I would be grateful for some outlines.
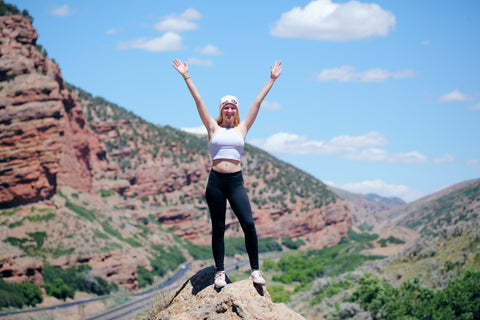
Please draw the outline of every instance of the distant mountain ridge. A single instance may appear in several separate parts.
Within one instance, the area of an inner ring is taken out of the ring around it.
[[[422,234],[434,233],[441,229],[459,222],[472,220],[477,218],[480,213],[480,178],[459,183],[443,189],[433,194],[404,205],[390,209],[385,214],[392,224],[409,228],[418,231]]]
[[[329,188],[336,194],[342,198],[362,206],[366,207],[371,210],[375,212],[381,212],[390,209],[390,208],[400,206],[407,203],[399,197],[384,197],[374,193],[362,194],[350,192],[336,187],[329,186]]]
[[[398,197],[384,197],[377,194],[371,193],[367,194],[365,194],[365,199],[375,203],[384,203],[392,207],[394,207],[406,204],[406,202],[402,199]]]
[[[391,225],[387,218],[383,213],[397,206],[400,206],[406,203],[402,199],[394,197],[390,198],[380,196],[376,194],[366,194],[368,195],[354,193],[335,187],[329,186],[329,189],[341,198],[347,200],[349,204],[349,209],[351,213],[353,221],[353,225],[359,228],[360,230],[370,232],[377,232],[383,228],[383,226],[389,226]]]

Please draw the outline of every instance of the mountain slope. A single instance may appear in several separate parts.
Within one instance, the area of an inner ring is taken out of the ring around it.
[[[415,205],[404,211],[403,215],[397,217],[398,221],[397,225],[406,227],[420,232],[420,234],[425,235],[437,232],[443,228],[463,222],[467,222],[476,219],[480,213],[480,179],[469,181],[450,187],[430,197],[419,200]]]
[[[406,227],[424,234],[429,234],[449,225],[454,225],[460,221],[468,221],[475,218],[480,212],[480,179],[475,179],[456,184],[433,194],[420,199],[406,205],[390,209],[385,214],[391,221],[393,225]]]

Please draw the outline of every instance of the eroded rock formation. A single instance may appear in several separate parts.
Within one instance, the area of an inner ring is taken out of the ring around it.
[[[243,280],[233,283],[227,279],[227,286],[221,289],[214,289],[214,281],[215,269],[212,267],[207,267],[199,272],[191,278],[174,294],[168,298],[168,307],[156,316],[155,320],[166,320],[170,319],[181,320],[199,319],[212,320],[232,320],[237,319],[260,320],[304,320],[305,318],[293,311],[289,309],[282,303],[273,303],[266,287],[254,285],[251,280]]]
[[[0,186],[0,207],[8,207],[49,198],[56,192],[57,186],[68,185],[83,191],[92,191],[92,183],[93,169],[105,167],[105,151],[98,139],[86,126],[86,122],[81,109],[77,104],[74,96],[66,89],[59,67],[51,60],[43,54],[40,47],[36,45],[38,35],[29,18],[18,15],[0,16],[0,175],[2,179]]]

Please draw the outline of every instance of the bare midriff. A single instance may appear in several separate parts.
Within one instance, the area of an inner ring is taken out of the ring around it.
[[[230,159],[216,159],[212,161],[212,170],[223,173],[234,173],[240,171],[241,171],[241,161]]]

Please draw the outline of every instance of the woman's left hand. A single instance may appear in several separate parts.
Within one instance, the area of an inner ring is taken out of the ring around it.
[[[183,63],[179,60],[178,59],[174,59],[173,63],[174,61],[173,67],[185,78],[187,75],[188,77],[188,66],[186,62],[184,63]]]
[[[271,78],[275,80],[279,77],[282,71],[281,61],[275,61],[275,62],[274,66],[271,66]]]

